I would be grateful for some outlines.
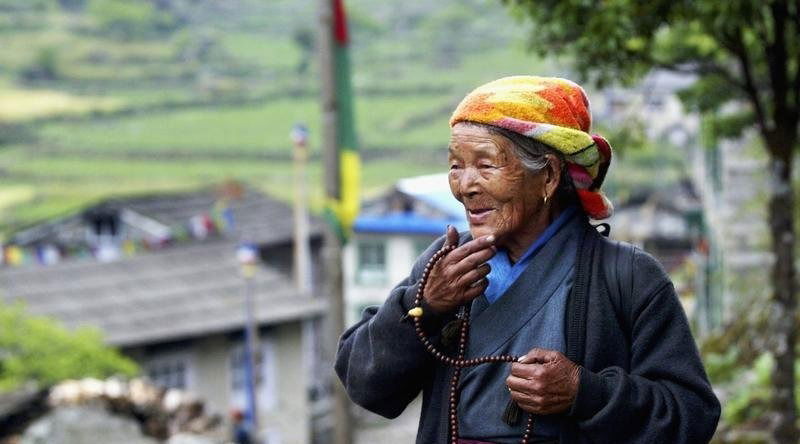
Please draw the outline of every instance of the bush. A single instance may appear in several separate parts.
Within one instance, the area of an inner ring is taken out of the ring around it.
[[[27,382],[32,381],[42,386],[48,386],[62,380],[89,377],[104,378],[114,375],[130,377],[138,373],[138,369],[135,363],[103,343],[100,333],[96,330],[84,328],[70,332],[49,318],[29,316],[20,305],[11,306],[0,304],[0,385],[0,392],[14,389]]]
[[[48,81],[59,79],[60,74],[58,50],[52,47],[46,47],[39,49],[31,63],[20,71],[20,76],[23,82]]]
[[[737,379],[736,389],[723,408],[723,421],[729,425],[736,425],[752,419],[762,417],[768,410],[771,397],[771,375],[774,364],[774,360],[771,355],[765,353],[757,359],[752,369],[741,374]]]
[[[770,353],[762,353],[751,363],[745,364],[740,361],[739,354],[734,348],[723,354],[709,354],[705,356],[705,364],[712,383],[724,393],[722,419],[724,427],[734,427],[762,419],[770,410],[772,395],[772,384],[771,380],[774,369],[774,359]],[[796,363],[795,379],[800,381],[800,362]],[[796,402],[800,403],[800,386],[797,385],[795,394]]]

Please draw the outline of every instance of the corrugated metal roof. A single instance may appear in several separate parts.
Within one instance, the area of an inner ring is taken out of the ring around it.
[[[86,208],[78,214],[69,215],[63,218],[36,225],[13,235],[10,242],[24,245],[46,240],[68,244],[81,241],[84,237],[86,228],[80,214],[101,208],[126,209],[170,227],[185,226],[193,216],[211,213],[220,198],[219,187],[207,187],[199,190],[131,196],[108,199]],[[241,198],[229,199],[228,204],[233,216],[233,229],[224,236],[236,241],[260,244],[267,244],[291,239],[293,232],[293,217],[291,207],[252,188],[243,186]],[[312,217],[311,224],[311,235],[321,235],[323,228],[321,221]]]
[[[76,261],[47,266],[32,266],[0,269],[0,300],[7,302],[22,301],[33,314],[55,317],[69,328],[92,326],[102,330],[108,343],[123,346],[161,342],[238,329],[242,328],[244,316],[244,284],[235,255],[237,243],[229,240],[215,240],[199,244],[175,247],[108,263],[89,261]],[[288,277],[270,268],[260,267],[254,279],[256,318],[262,325],[319,315],[325,308],[325,300],[299,295]]]

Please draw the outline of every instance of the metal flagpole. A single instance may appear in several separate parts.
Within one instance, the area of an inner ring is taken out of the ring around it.
[[[241,272],[244,279],[245,319],[245,342],[244,346],[245,356],[244,364],[245,382],[247,386],[247,419],[250,424],[252,437],[258,442],[258,435],[257,380],[259,348],[258,331],[256,327],[253,279],[256,270],[257,252],[253,246],[243,245],[237,249],[237,258],[241,266]]]
[[[308,136],[308,131],[304,124],[294,124],[290,136],[294,145],[294,167],[295,171],[294,178],[295,183],[294,208],[294,278],[296,288],[305,296],[309,296],[311,292],[311,268],[309,238],[309,221],[307,207],[307,191],[306,184],[307,180],[306,167],[308,156],[307,142]]]

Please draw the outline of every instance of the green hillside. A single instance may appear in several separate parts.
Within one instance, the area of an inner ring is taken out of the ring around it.
[[[231,178],[243,179],[276,195],[289,198],[291,148],[287,134],[294,123],[305,122],[311,130],[312,153],[318,152],[320,132],[316,59],[312,49],[316,31],[315,1],[238,0],[223,2],[88,0],[0,0],[0,201],[0,229],[4,231],[67,211],[111,194],[190,187]],[[348,1],[353,37],[353,65],[358,131],[365,158],[364,185],[368,195],[386,186],[399,177],[437,171],[447,139],[447,115],[461,96],[477,83],[510,73],[540,71],[546,68],[524,52],[519,30],[506,11],[494,2],[480,1],[409,5],[397,0],[384,2]],[[316,156],[310,172],[315,183],[319,183],[320,169]],[[314,188],[315,203],[321,198],[320,186]]]
[[[232,178],[243,180],[282,198],[290,198],[291,152],[288,131],[297,122],[305,122],[311,130],[313,201],[316,208],[321,200],[320,121],[316,57],[313,50],[317,21],[314,0],[196,0],[0,0],[0,233],[71,210],[108,195],[193,187]],[[564,70],[551,62],[545,63],[525,51],[524,30],[498,2],[486,0],[424,2],[349,0],[357,127],[364,159],[364,188],[369,196],[401,177],[441,171],[448,135],[447,118],[459,99],[475,85],[501,76],[520,73],[564,74]]]

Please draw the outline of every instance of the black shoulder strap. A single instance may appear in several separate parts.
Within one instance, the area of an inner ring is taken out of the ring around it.
[[[593,226],[588,227],[581,238],[574,282],[571,294],[568,300],[566,334],[566,355],[574,362],[581,363],[583,358],[586,324],[586,310],[588,303],[591,275],[596,271],[603,281],[602,286],[612,303],[618,323],[623,329],[629,342],[632,336],[632,306],[633,262],[635,247],[627,243],[609,239],[605,237],[611,230],[606,226],[602,233]]]
[[[602,242],[601,260],[607,293],[614,307],[616,316],[619,323],[623,328],[629,341],[631,337],[632,319],[631,305],[633,280],[633,263],[635,247],[628,243],[607,239]]]
[[[571,361],[582,365],[584,357],[586,330],[587,310],[592,271],[595,266],[592,259],[594,255],[598,236],[592,232],[594,228],[587,226],[583,232],[579,243],[573,287],[567,302],[565,329],[566,349],[566,355]]]

